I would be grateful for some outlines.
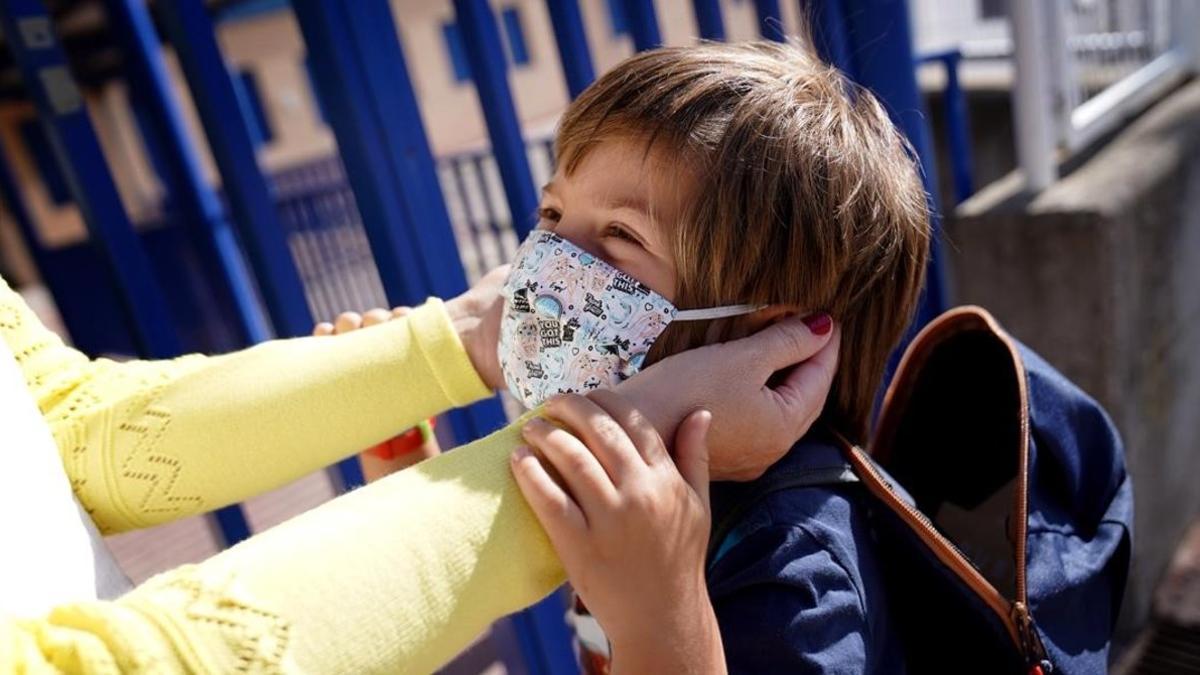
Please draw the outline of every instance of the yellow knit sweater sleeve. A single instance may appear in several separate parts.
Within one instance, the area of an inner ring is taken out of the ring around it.
[[[272,341],[246,350],[215,357],[194,355],[166,361],[115,362],[107,359],[90,360],[43,327],[20,297],[0,279],[0,333],[19,363],[28,386],[52,430],[75,493],[103,533],[109,533],[148,526],[224,506],[281,485],[381,441],[430,416],[487,396],[488,391],[472,367],[440,301],[431,300],[406,318],[340,336]]]
[[[535,602],[564,582],[562,567],[511,477],[506,457],[520,441],[516,424],[488,437],[332,501],[201,563],[163,573],[116,601],[64,605],[39,618],[0,617],[0,672],[147,673],[305,672],[310,673],[429,672],[460,651],[493,620]],[[286,481],[387,436],[444,407],[464,403],[485,393],[437,301],[402,320],[335,338],[288,340],[216,358],[189,357],[165,363],[90,362],[44,329],[15,294],[0,279],[0,333],[18,359],[30,387],[55,432],[75,487],[90,498],[93,515],[110,530],[157,522],[231,502]]]
[[[0,621],[0,672],[55,670],[84,673],[230,673],[429,673],[460,651],[493,620],[533,603],[563,583],[563,569],[511,477],[506,457],[520,440],[515,424],[484,439],[431,460],[325,504],[201,563],[161,574],[113,603],[96,602],[60,607],[41,619]]]

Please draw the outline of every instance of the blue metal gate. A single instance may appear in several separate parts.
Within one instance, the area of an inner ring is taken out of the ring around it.
[[[308,333],[315,317],[329,318],[344,310],[420,302],[426,295],[453,296],[491,267],[508,258],[534,223],[536,188],[553,170],[553,147],[550,138],[524,139],[511,92],[500,29],[488,0],[451,0],[490,140],[490,149],[434,160],[388,0],[291,0],[303,36],[323,113],[336,136],[339,155],[264,176],[225,61],[216,40],[210,11],[203,0],[155,2],[165,35],[175,48],[221,176],[224,193],[206,183],[165,74],[158,37],[144,0],[103,0],[111,27],[129,63],[126,70],[151,140],[161,153],[170,199],[161,219],[134,227],[123,207],[42,0],[0,0],[0,22],[71,192],[89,227],[90,242],[56,249],[43,246],[0,150],[0,194],[16,219],[78,345],[92,354],[112,352],[165,358],[185,351],[222,351],[268,338]],[[880,95],[921,156],[930,193],[936,183],[914,72],[905,0],[800,0],[823,56]],[[513,619],[526,671],[534,673],[577,672],[557,595]],[[577,96],[596,76],[578,0],[547,0],[546,7],[569,95]],[[636,50],[663,43],[654,0],[608,0],[627,22]],[[502,425],[506,419],[497,399],[451,414],[455,435],[463,443]],[[726,32],[719,0],[692,1],[699,36],[724,40]],[[755,0],[756,17],[764,38],[784,39],[779,1]],[[945,296],[936,245],[921,323],[944,308]],[[216,514],[227,544],[249,535],[249,527],[237,506]],[[346,460],[333,474],[343,488],[362,482],[355,460]],[[969,183],[969,173],[959,161],[955,178]],[[965,141],[965,125],[952,130],[960,147]],[[122,316],[120,323],[96,321],[96,316]],[[952,70],[953,56],[940,56]]]

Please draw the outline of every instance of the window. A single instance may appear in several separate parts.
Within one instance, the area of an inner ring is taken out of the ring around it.
[[[502,21],[509,48],[509,55],[513,63],[517,65],[526,65],[530,62],[529,56],[518,9],[514,7],[507,7],[502,12]]]
[[[500,27],[501,37],[505,42],[507,47],[506,54],[508,62],[515,65],[529,65],[530,56],[519,11],[517,7],[508,7],[502,10],[500,17]],[[472,78],[469,60],[466,52],[462,31],[456,22],[442,24],[443,35],[455,81],[459,83],[466,82]]]
[[[262,103],[262,99],[256,78],[251,71],[243,69],[231,74],[239,106],[250,133],[251,139],[255,146],[271,141],[274,137]]]
[[[444,40],[448,50],[455,80],[460,83],[471,79],[470,67],[462,37],[461,31],[456,23],[448,23],[443,25]]]
[[[624,0],[607,0],[608,11],[612,32],[614,36],[619,36],[626,35],[630,33],[629,23]]]
[[[59,206],[70,203],[71,199],[67,183],[55,159],[50,143],[40,122],[36,119],[24,121],[20,126],[20,134],[27,151],[33,160],[42,182],[53,203]]]
[[[981,19],[999,19],[1006,18],[1008,14],[1007,0],[980,0],[979,13]]]

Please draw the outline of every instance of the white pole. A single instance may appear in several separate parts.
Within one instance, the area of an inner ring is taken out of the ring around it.
[[[1039,0],[1014,0],[1010,3],[1013,40],[1015,49],[1014,104],[1014,120],[1017,138],[1017,152],[1019,164],[1025,176],[1027,188],[1032,191],[1040,191],[1052,184],[1057,177],[1052,93],[1050,86],[1052,65],[1048,45],[1051,38],[1046,32],[1048,22],[1044,13],[1045,5]],[[1063,42],[1066,36],[1058,35],[1052,38]]]

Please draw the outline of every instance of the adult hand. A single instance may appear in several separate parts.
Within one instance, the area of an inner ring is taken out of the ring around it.
[[[825,314],[817,317],[788,318],[740,340],[704,346],[668,357],[615,387],[667,440],[690,413],[701,408],[712,412],[713,424],[709,433],[710,473],[713,480],[752,481],[783,456],[821,415],[836,370],[840,331]]]
[[[445,303],[446,309],[472,364],[485,384],[496,391],[505,387],[497,353],[499,330],[504,304],[500,291],[509,274],[510,265],[502,265],[487,273],[469,290]],[[373,309],[364,313],[346,312],[338,316],[334,322],[322,322],[315,327],[314,335],[333,335],[381,323],[390,319],[404,316],[411,312],[410,307],[397,307],[392,310]]]
[[[473,365],[484,383],[494,390],[502,389],[505,385],[497,354],[499,331],[504,304],[504,300],[500,292],[509,274],[510,265],[504,265],[494,269],[484,276],[468,291],[446,302],[446,308]]]
[[[523,437],[544,459],[522,446],[512,455],[512,470],[521,490],[546,531],[574,587],[612,642],[613,672],[719,672],[725,670],[720,635],[705,584],[704,564],[710,525],[706,436],[712,417],[707,411],[692,412],[674,434],[676,455],[673,461],[657,431],[619,393],[598,390],[588,396],[566,395],[549,399],[543,412],[571,431],[534,417],[523,429]],[[550,469],[559,474],[561,485],[551,477]]]
[[[412,310],[408,307],[397,307],[391,310],[376,307],[361,314],[357,312],[343,312],[332,322],[321,322],[314,327],[313,336],[319,336],[340,335],[354,330],[379,324],[394,318],[403,317]]]

